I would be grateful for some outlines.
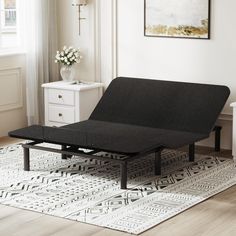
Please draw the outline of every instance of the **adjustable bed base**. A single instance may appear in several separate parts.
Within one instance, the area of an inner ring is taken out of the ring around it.
[[[194,161],[194,143],[208,137],[211,131],[216,131],[216,144],[215,149],[219,150],[220,140],[220,127],[214,127],[216,121],[225,104],[230,92],[228,88],[224,86],[175,82],[143,79],[127,78],[118,78],[112,81],[105,93],[88,120],[64,126],[59,128],[42,126],[37,125],[10,132],[9,136],[35,141],[23,145],[24,153],[24,170],[30,171],[30,149],[38,149],[46,151],[60,153],[63,159],[73,155],[89,158],[107,160],[120,164],[121,172],[121,189],[127,189],[127,163],[148,154],[155,153],[155,175],[161,175],[161,151],[165,148],[178,148],[189,144],[189,160]],[[122,158],[118,159],[98,156],[98,152],[105,152],[122,154]],[[41,143],[51,143],[60,145],[61,149],[40,146]],[[88,148],[91,151],[83,151]]]
[[[136,155],[122,156],[122,158],[120,159],[112,159],[108,157],[96,155],[97,154],[102,151],[96,150],[92,150],[89,152],[85,152],[72,147],[62,146],[61,150],[59,149],[41,146],[37,145],[42,143],[34,142],[30,142],[32,143],[22,144],[22,145],[24,152],[24,170],[29,172],[30,168],[30,149],[33,149],[40,150],[62,154],[62,158],[65,159],[72,156],[79,156],[81,157],[94,159],[101,160],[105,160],[113,162],[120,165],[120,171],[121,175],[120,186],[121,189],[126,189],[127,187],[127,168],[128,162],[129,162],[155,152],[155,175],[161,175],[161,154],[162,148],[159,148],[155,150],[150,150],[143,153],[140,153]]]

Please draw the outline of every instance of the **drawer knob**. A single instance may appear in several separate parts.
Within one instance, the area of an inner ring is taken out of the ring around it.
[[[62,117],[63,116],[62,113],[57,114],[60,116],[58,117]]]
[[[58,98],[61,99],[62,97],[62,95],[58,95]]]

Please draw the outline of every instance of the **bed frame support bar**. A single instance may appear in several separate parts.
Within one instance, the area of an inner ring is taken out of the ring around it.
[[[121,189],[127,189],[127,161],[123,161],[120,165],[121,169]]]
[[[215,126],[214,130],[212,131],[215,131],[215,150],[216,152],[220,152],[221,150],[221,131],[222,127],[220,126]]]
[[[195,160],[195,143],[191,144],[189,146],[189,160],[190,162],[194,162]]]
[[[66,160],[68,156],[65,154],[61,154],[61,158],[64,160]],[[66,150],[67,148],[67,146],[66,145],[62,145],[61,148],[61,150]]]
[[[24,157],[24,171],[29,171],[30,169],[30,149],[26,147],[23,147]]]
[[[155,175],[161,175],[161,153],[163,149],[163,148],[145,151],[144,152],[129,156],[122,156],[122,158],[118,159],[111,159],[107,157],[96,155],[98,153],[103,151],[101,150],[93,150],[87,153],[79,150],[78,151],[77,147],[63,146],[61,144],[61,149],[54,148],[41,146],[36,144],[40,144],[43,142],[34,142],[30,143],[22,144],[22,145],[24,152],[24,170],[29,172],[30,168],[30,149],[33,149],[46,151],[51,152],[58,153],[62,155],[62,157],[66,158],[75,155],[73,156],[78,156],[87,158],[91,158],[101,160],[107,160],[113,162],[114,162],[120,165],[121,179],[121,189],[127,189],[127,168],[128,162],[134,160],[152,153],[155,153]]]

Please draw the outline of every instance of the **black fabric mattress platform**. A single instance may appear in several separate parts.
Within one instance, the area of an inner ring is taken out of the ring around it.
[[[62,155],[66,156],[73,146],[73,154],[80,148],[85,148],[97,151],[104,151],[128,155],[127,159],[121,163],[123,175],[122,188],[126,188],[126,180],[124,176],[127,170],[126,162],[136,156],[140,156],[152,152],[160,153],[163,148],[177,148],[186,145],[192,145],[190,149],[193,156],[193,147],[194,143],[203,139],[207,138],[214,127],[217,119],[225,104],[230,93],[229,88],[225,86],[204,84],[165,81],[144,79],[128,78],[121,77],[113,80],[88,120],[68,125],[58,128],[42,126],[37,125],[10,132],[8,136],[32,140],[36,143],[44,142],[58,144],[63,146]],[[160,161],[157,154],[156,165],[160,165]],[[25,150],[33,147],[34,143],[30,146],[24,146]],[[28,151],[26,153],[26,162],[27,162]],[[160,169],[156,172],[160,173]]]
[[[140,126],[117,123],[107,122],[92,120],[85,121],[66,126],[62,128],[57,128],[42,126],[32,126],[9,133],[12,137],[21,138],[27,137],[27,139],[43,142],[65,145],[77,146],[81,148],[87,148],[123,154],[135,154],[160,147],[175,148],[189,144],[198,141],[207,137],[207,135],[188,132],[167,130]]]

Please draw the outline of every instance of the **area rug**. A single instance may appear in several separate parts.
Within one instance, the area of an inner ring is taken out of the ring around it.
[[[128,165],[128,190],[120,190],[120,167],[107,161],[100,161],[75,157],[63,161],[59,155],[35,150],[31,150],[31,172],[23,171],[23,156],[21,144],[0,148],[0,203],[6,205],[82,222],[135,234],[139,234],[199,203],[216,194],[236,184],[236,164],[231,160],[219,157],[196,155],[196,163],[189,163],[187,154],[183,152],[170,150],[164,150],[162,154],[162,178],[153,175],[154,158],[151,154]],[[121,158],[116,155],[109,155],[113,158]],[[98,155],[110,156],[104,152]]]

